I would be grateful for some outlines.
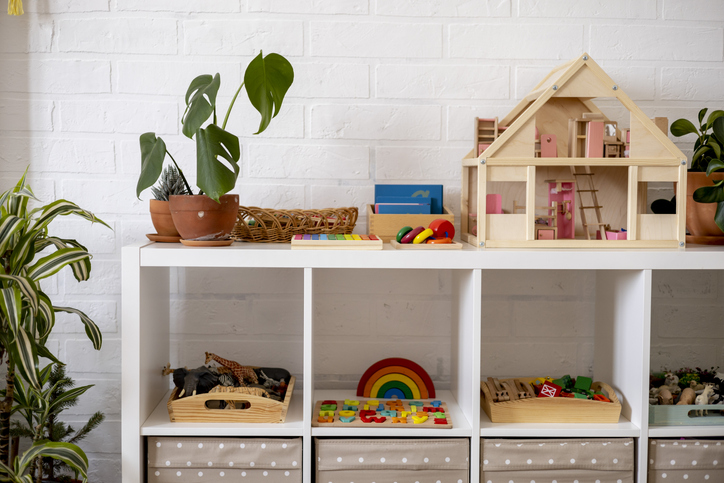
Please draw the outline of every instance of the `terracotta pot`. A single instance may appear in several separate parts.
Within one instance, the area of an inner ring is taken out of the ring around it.
[[[181,237],[187,240],[219,240],[228,239],[236,223],[239,204],[238,194],[228,194],[220,197],[220,204],[205,195],[170,195],[170,210],[175,225]]]
[[[150,202],[150,207],[151,219],[157,234],[163,236],[179,236],[179,233],[176,228],[173,221],[169,207],[169,201],[151,200]]]
[[[686,226],[693,237],[722,237],[722,242],[724,242],[724,234],[714,222],[714,218],[716,210],[716,203],[698,203],[693,200],[693,194],[699,187],[712,185],[715,179],[716,181],[724,179],[724,173],[713,173],[708,178],[704,172],[687,172]]]

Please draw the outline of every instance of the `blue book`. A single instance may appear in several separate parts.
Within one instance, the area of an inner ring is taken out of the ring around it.
[[[386,197],[407,198],[409,203],[417,203],[419,199],[430,198],[431,214],[443,214],[443,185],[399,185],[375,184],[375,203],[379,203],[379,197]]]
[[[425,204],[432,205],[432,198],[428,197],[415,197],[415,198],[395,196],[377,196],[374,203],[379,204],[383,203],[386,204]]]
[[[429,204],[376,204],[375,207],[376,214],[430,214],[431,208]]]

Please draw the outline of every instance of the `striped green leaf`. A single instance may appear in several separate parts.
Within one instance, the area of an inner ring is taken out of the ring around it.
[[[33,483],[32,480],[23,479],[17,476],[17,472],[0,461],[0,481],[18,483],[18,482],[23,483],[27,482],[29,483]],[[29,474],[25,476],[30,476]]]
[[[23,219],[11,214],[3,216],[0,220],[0,253],[4,253],[12,240],[13,235],[25,226],[26,220]]]
[[[76,387],[71,389],[63,393],[56,397],[54,401],[50,405],[50,412],[52,412],[59,406],[80,396],[94,385],[86,385],[88,386]]]
[[[51,332],[55,323],[55,312],[52,306],[52,303],[49,297],[42,292],[39,292],[38,326],[39,336],[41,339],[45,339]]]
[[[32,230],[25,234],[24,234],[12,248],[12,252],[9,261],[10,272],[15,275],[19,274],[22,269],[31,262],[35,256],[36,239],[41,231],[38,230]]]
[[[87,251],[86,247],[75,240],[71,239],[63,239],[56,237],[48,237],[43,239],[44,243],[36,244],[36,250],[39,245],[44,248],[52,244],[59,249],[70,247],[80,248]],[[71,264],[71,268],[77,281],[85,281],[89,279],[91,270],[91,265],[90,258],[87,258]]]
[[[7,190],[0,195],[0,206],[3,206],[9,198],[12,190]]]
[[[85,314],[81,311],[77,309],[69,307],[56,307],[53,308],[57,312],[63,312],[78,315],[83,323],[85,324],[85,330],[87,335],[92,342],[95,349],[100,351],[102,344],[102,335],[100,330],[94,322]]]
[[[88,458],[80,447],[70,443],[58,442],[42,441],[35,444],[42,448],[38,456],[48,457],[62,461],[78,472],[82,477],[85,482],[87,480],[88,464]]]
[[[37,344],[36,347],[39,357],[43,357],[47,359],[56,364],[63,364],[48,348],[41,344]],[[42,376],[41,379],[42,381]]]
[[[84,210],[74,203],[61,199],[53,202],[43,207],[42,213],[33,226],[33,229],[38,229],[47,227],[50,222],[58,216],[62,216],[72,214],[76,215],[95,223],[96,222],[100,223],[109,228],[110,228],[107,224],[88,211]]]
[[[83,249],[73,247],[71,248],[64,248],[38,260],[35,264],[28,268],[27,276],[36,281],[53,275],[69,264],[77,262],[90,257],[89,253]]]
[[[18,409],[31,409],[33,408],[30,396],[24,383],[21,378],[15,378],[15,388],[13,396],[15,401],[21,407]]]
[[[46,385],[51,375],[54,364],[48,364],[47,366],[43,368],[40,372],[40,377],[41,383],[44,387]]]
[[[0,274],[0,280],[8,280],[14,282],[18,287],[25,298],[29,303],[33,311],[37,311],[39,304],[39,295],[36,283],[30,279],[26,277],[15,275]]]
[[[38,373],[38,357],[34,340],[28,334],[23,327],[20,327],[13,343],[7,348],[16,364],[16,369],[25,380],[32,386],[39,390],[41,389]]]
[[[22,300],[20,290],[15,286],[0,290],[0,307],[4,315],[13,334],[16,336],[22,322],[21,313],[22,315]]]

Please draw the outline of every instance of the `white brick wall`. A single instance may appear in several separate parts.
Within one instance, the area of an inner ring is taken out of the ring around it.
[[[719,0],[605,0],[263,0],[56,0],[44,2],[26,1],[24,18],[0,17],[0,190],[12,185],[28,163],[35,194],[46,200],[64,196],[98,213],[115,228],[113,232],[65,218],[58,223],[57,234],[80,239],[94,254],[92,281],[80,285],[67,273],[42,285],[58,301],[83,308],[97,318],[106,339],[101,355],[90,349],[77,319],[62,316],[52,342],[78,382],[98,384],[68,416],[78,422],[100,408],[109,419],[90,441],[93,481],[120,482],[120,247],[153,231],[147,214],[148,192],[138,202],[134,188],[140,168],[138,134],[155,129],[193,180],[195,145],[178,132],[187,82],[199,74],[221,72],[220,105],[227,106],[247,63],[261,50],[285,54],[295,67],[296,79],[281,113],[262,136],[253,137],[260,119],[243,95],[228,124],[244,143],[238,188],[242,204],[283,208],[359,206],[372,201],[375,181],[443,182],[447,205],[459,213],[461,156],[470,149],[473,116],[502,117],[554,65],[588,51],[650,116],[695,117],[700,107],[723,108],[724,4]],[[415,359],[444,387],[450,378],[450,274],[360,274],[357,280],[346,280],[340,271],[321,274],[320,287],[329,303],[318,308],[316,372],[321,385],[352,387],[367,364],[394,354]],[[180,270],[172,303],[174,363],[200,365],[203,350],[214,350],[257,363],[287,366],[295,372],[301,364],[301,271],[210,272]],[[595,275],[589,272],[486,272],[483,293],[483,373],[495,375],[518,375],[532,372],[590,374],[593,369]],[[652,368],[724,365],[720,316],[724,294],[724,275],[717,273],[658,273],[654,273]],[[413,336],[415,320],[434,335]],[[622,116],[622,108],[607,104],[605,112]],[[690,155],[690,138],[676,141]],[[364,231],[366,220],[361,216],[357,231]]]

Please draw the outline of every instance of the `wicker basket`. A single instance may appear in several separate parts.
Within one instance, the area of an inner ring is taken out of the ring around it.
[[[355,226],[358,216],[358,209],[354,207],[345,208],[314,210],[278,210],[239,206],[236,224],[231,234],[231,238],[238,241],[259,242],[289,243],[295,234],[351,234]]]

